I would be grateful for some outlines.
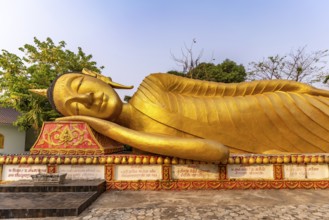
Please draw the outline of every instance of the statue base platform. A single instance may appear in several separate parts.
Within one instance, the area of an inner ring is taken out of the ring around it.
[[[154,155],[116,154],[110,155],[6,155],[0,156],[0,168],[2,181],[4,182],[30,179],[30,176],[39,172],[54,173],[67,173],[66,179],[71,180],[78,180],[82,179],[86,180],[101,179],[105,179],[107,190],[193,190],[246,189],[322,189],[329,188],[329,154],[301,154],[279,155],[261,155],[257,154],[243,155],[231,155],[227,161],[220,163],[208,163]]]

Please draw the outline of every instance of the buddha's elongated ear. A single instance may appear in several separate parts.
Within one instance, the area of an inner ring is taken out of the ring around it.
[[[97,78],[110,85],[111,85],[112,88],[121,89],[131,89],[134,87],[132,86],[127,86],[111,81],[113,80],[109,77],[107,77],[96,72],[89,70],[85,68],[82,71],[83,74],[91,76]]]
[[[47,89],[29,89],[30,92],[37,94],[42,96],[47,97]]]

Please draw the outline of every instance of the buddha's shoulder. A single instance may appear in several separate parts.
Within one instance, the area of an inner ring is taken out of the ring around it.
[[[189,79],[185,77],[183,77],[168,73],[152,73],[145,77],[141,85],[146,84],[156,84],[160,86],[166,86],[174,84],[180,83],[187,80],[188,81]]]
[[[176,75],[168,73],[162,73],[158,72],[160,73],[152,73],[145,77],[145,79],[164,79],[179,78],[185,78],[177,75]]]

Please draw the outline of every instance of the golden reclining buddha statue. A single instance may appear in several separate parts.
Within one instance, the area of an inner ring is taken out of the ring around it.
[[[211,162],[218,162],[228,157],[229,153],[316,153],[329,152],[329,91],[318,89],[308,85],[292,81],[282,80],[267,80],[228,84],[190,79],[168,74],[152,74],[146,77],[128,103],[122,102],[114,89],[127,89],[132,87],[122,85],[114,82],[109,78],[88,70],[83,70],[83,73],[69,73],[61,75],[54,81],[48,91],[47,95],[54,108],[65,117],[58,119],[68,121],[73,120],[84,121],[96,131],[112,139],[140,150],[162,155]]]

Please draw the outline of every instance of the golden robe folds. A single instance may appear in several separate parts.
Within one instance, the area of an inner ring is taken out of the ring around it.
[[[268,153],[277,151],[286,152],[301,152],[306,153],[329,152],[329,92],[300,83],[282,80],[258,81],[230,84],[210,82],[189,79],[167,74],[153,74],[146,77],[130,101],[129,104],[155,121],[170,127],[175,131],[180,131],[178,135],[191,135],[201,138],[215,140],[229,147],[231,152]],[[132,123],[130,128],[136,130],[145,130],[144,124]]]

